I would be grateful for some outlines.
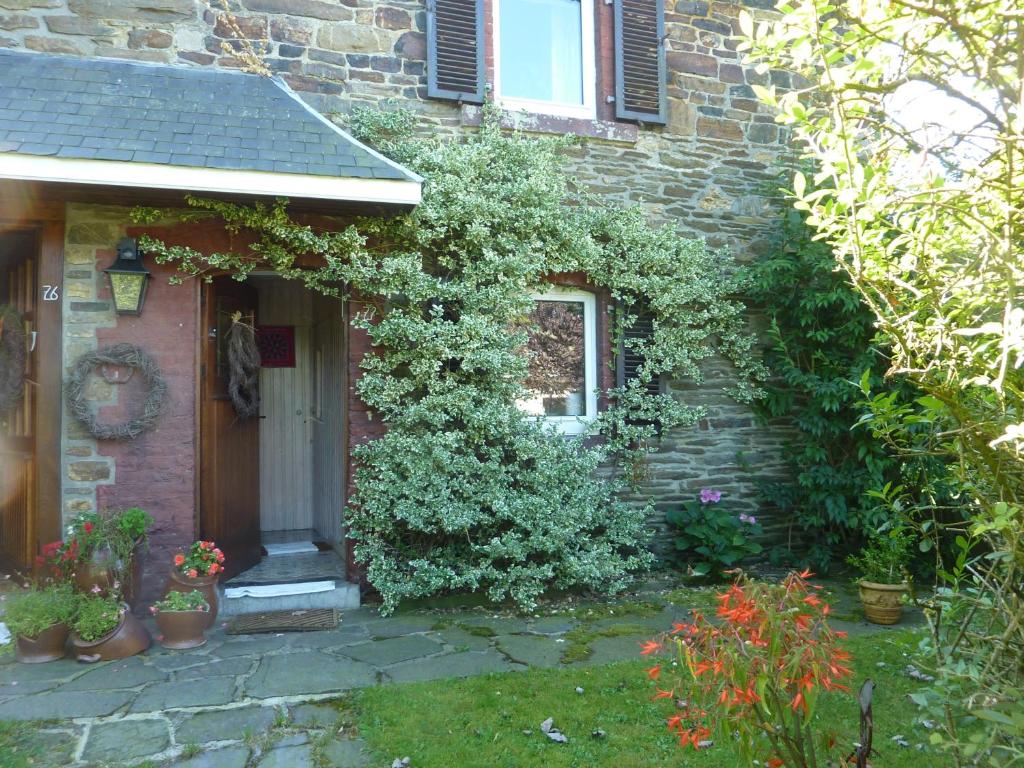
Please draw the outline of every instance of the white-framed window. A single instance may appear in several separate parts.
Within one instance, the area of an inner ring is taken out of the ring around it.
[[[527,349],[530,358],[528,378],[525,383],[528,395],[516,404],[527,413],[541,417],[564,434],[580,434],[588,430],[588,423],[597,416],[597,365],[596,302],[594,294],[584,291],[555,287],[546,292],[533,295],[535,307],[528,320],[531,327]]]
[[[551,115],[592,119],[596,116],[596,69],[595,65],[594,0],[494,0],[493,21],[495,100],[504,108]]]

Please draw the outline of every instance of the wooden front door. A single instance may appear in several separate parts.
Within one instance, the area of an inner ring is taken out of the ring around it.
[[[227,332],[235,312],[240,312],[250,322],[255,322],[258,301],[256,288],[224,276],[205,286],[203,296],[203,346],[201,378],[200,527],[202,538],[215,541],[225,554],[225,579],[258,563],[260,559],[259,422],[258,418],[238,419],[228,394]]]
[[[28,567],[36,554],[36,456],[38,384],[38,359],[35,351],[38,326],[38,240],[34,232],[0,232],[0,304],[13,308],[19,317],[26,340],[27,353],[24,383],[20,403],[0,415],[0,553],[16,567]],[[8,313],[7,322],[12,320]]]

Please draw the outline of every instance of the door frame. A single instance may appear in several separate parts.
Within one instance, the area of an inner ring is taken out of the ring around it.
[[[27,199],[16,186],[10,194],[0,185],[0,230],[27,230],[36,232],[38,248],[37,290],[47,285],[56,290],[47,294],[54,299],[38,301],[37,337],[38,391],[36,400],[35,445],[36,474],[35,481],[35,505],[29,524],[37,549],[43,544],[61,538],[62,506],[61,442],[62,438],[62,371],[63,303],[64,299],[63,272],[65,224],[65,203]]]

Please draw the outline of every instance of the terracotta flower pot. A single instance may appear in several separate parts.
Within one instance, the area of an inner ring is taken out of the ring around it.
[[[879,583],[862,580],[858,584],[860,596],[866,619],[873,623],[883,625],[893,625],[900,621],[903,609],[902,598],[909,590],[908,583],[892,584]]]
[[[206,614],[206,623],[204,628],[209,629],[214,625],[219,607],[219,600],[217,584],[219,579],[219,574],[192,578],[185,575],[175,569],[171,569],[164,591],[164,596],[173,591],[186,592],[197,590],[202,594],[209,607],[209,611]]]
[[[63,623],[58,623],[40,632],[34,637],[18,636],[16,642],[15,653],[17,661],[23,663],[39,663],[53,661],[63,658],[66,653],[66,646],[69,634],[69,627]]]
[[[144,625],[132,613],[127,604],[123,604],[118,625],[114,630],[104,637],[90,642],[83,640],[73,633],[71,638],[76,658],[80,661],[90,662],[104,660],[114,660],[129,657],[145,650],[151,645],[151,639]]]
[[[204,633],[206,627],[208,610],[168,611],[164,610],[155,612],[155,622],[162,635],[160,642],[167,649],[187,649],[202,646],[207,642]]]
[[[77,589],[84,594],[93,594],[96,587],[100,590],[100,594],[109,595],[113,592],[115,583],[119,584],[122,598],[134,609],[137,605],[142,573],[141,544],[137,543],[131,554],[127,568],[118,561],[113,561],[108,549],[96,554],[91,558],[78,564],[75,571],[75,581]]]

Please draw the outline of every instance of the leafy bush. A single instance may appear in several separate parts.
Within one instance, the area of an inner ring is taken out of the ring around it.
[[[134,542],[143,539],[154,522],[152,516],[141,508],[133,507],[121,511],[113,516],[118,530],[125,538]]]
[[[833,252],[827,244],[811,238],[814,233],[801,213],[790,209],[784,213],[779,239],[771,253],[751,266],[749,295],[767,314],[770,344],[764,358],[774,377],[765,387],[766,397],[755,405],[764,420],[781,419],[796,430],[784,448],[791,480],[762,488],[765,499],[785,512],[803,558],[820,571],[827,570],[833,559],[855,548],[885,520],[886,511],[866,492],[883,486],[898,470],[892,451],[868,429],[854,429],[865,409],[857,384],[865,377],[880,384],[889,362],[885,347],[877,341],[874,317],[844,273],[836,270]],[[791,553],[774,552],[773,559],[781,559]],[[890,382],[896,392],[899,384]]]
[[[671,510],[666,514],[666,521],[672,526],[677,559],[690,566],[692,574],[701,575],[734,567],[742,561],[763,551],[761,545],[751,538],[761,535],[761,527],[754,517],[744,513],[733,515],[720,507],[721,492],[703,488],[698,499],[684,502],[681,509]]]
[[[153,614],[161,612],[208,610],[209,606],[203,594],[198,589],[186,592],[180,591],[171,591],[162,599],[156,602],[150,609]]]
[[[808,572],[791,574],[781,583],[739,581],[719,596],[715,622],[696,612],[691,623],[677,623],[669,633],[644,645],[643,653],[650,656],[667,648],[674,658],[671,665],[659,663],[648,670],[648,677],[658,681],[656,697],[671,707],[667,722],[684,747],[706,748],[736,740],[745,759],[761,765],[812,768],[843,764],[848,754],[848,746],[837,744],[833,735],[815,733],[815,709],[821,690],[847,690],[842,681],[853,674],[847,665],[851,657],[838,644],[846,634],[832,630],[827,621],[829,607],[817,594],[819,588],[808,583]]]
[[[5,603],[3,620],[12,634],[17,636],[34,637],[42,631],[60,623],[70,624],[76,615],[80,599],[69,584],[59,584],[41,588],[35,588],[10,596]]]
[[[98,596],[82,596],[78,612],[72,627],[76,635],[86,642],[94,642],[114,631],[117,627],[121,618],[122,604],[114,598]]]

